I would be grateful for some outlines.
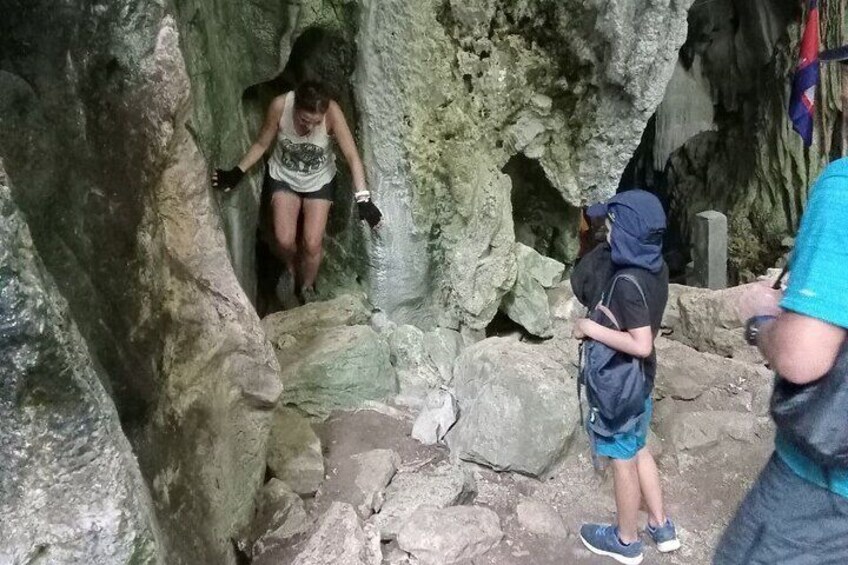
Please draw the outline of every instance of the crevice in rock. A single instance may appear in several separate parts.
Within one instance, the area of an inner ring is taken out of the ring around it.
[[[495,337],[500,337],[519,334],[523,337],[531,337],[525,328],[507,316],[504,312],[499,310],[489,324],[485,327],[485,334],[486,338]]]
[[[511,198],[513,211],[514,227],[517,241],[535,249],[539,253],[568,265],[574,262],[579,245],[578,241],[579,209],[566,203],[558,191],[552,186],[539,162],[522,154],[517,154],[510,158],[502,171],[510,177],[512,184]]]
[[[239,544],[235,540],[231,540],[235,557],[236,565],[250,565],[252,561],[251,557],[247,552],[243,551],[239,548]]]
[[[271,80],[247,88],[241,98],[247,115],[255,115],[253,137],[258,133],[268,107],[273,98],[292,90],[303,80],[320,80],[326,85],[332,98],[338,102],[355,137],[358,115],[350,78],[354,70],[356,59],[356,47],[353,34],[343,33],[333,28],[316,25],[305,29],[295,40],[287,63],[282,72]],[[325,298],[335,295],[337,290],[358,285],[366,268],[362,237],[354,217],[355,211],[352,198],[352,181],[345,159],[337,149],[336,196],[329,216],[325,237],[325,255],[316,289]],[[279,310],[281,306],[275,295],[274,289],[283,269],[282,262],[275,256],[269,244],[272,236],[268,195],[261,194],[256,245],[257,290],[256,305],[260,317]]]

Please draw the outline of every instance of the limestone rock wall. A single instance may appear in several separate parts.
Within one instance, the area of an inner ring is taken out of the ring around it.
[[[575,205],[612,194],[647,122],[661,100],[685,36],[688,1],[563,2],[478,0],[471,2],[363,1],[358,39],[360,60],[355,81],[362,119],[367,168],[380,205],[386,210],[389,221],[375,248],[371,299],[403,321],[480,328],[486,325],[515,279],[514,237],[509,178],[501,172],[511,156],[520,153],[539,161],[550,183],[566,201]]]
[[[783,251],[781,241],[796,231],[809,186],[830,158],[840,150],[832,141],[838,139],[839,103],[838,67],[823,65],[814,145],[805,150],[800,137],[792,129],[787,112],[792,74],[796,65],[801,29],[801,5],[773,0],[758,2],[719,0],[694,6],[689,16],[689,35],[665,98],[658,111],[655,128],[646,138],[658,178],[646,182],[668,194],[672,223],[681,228],[684,247],[689,243],[693,215],[714,208],[728,214],[730,222],[730,266],[734,278],[745,282],[774,264]],[[842,43],[838,35],[838,4],[822,4],[822,44],[826,49]]]
[[[223,233],[220,212],[209,187],[207,165],[186,125],[191,107],[191,90],[175,18],[160,4],[128,0],[107,4],[3,1],[0,6],[0,152],[14,181],[12,196],[26,217],[37,250],[69,304],[68,316],[80,326],[104,385],[114,396],[122,424],[152,494],[170,563],[234,563],[231,539],[252,517],[254,497],[265,475],[265,448],[273,405],[280,395],[279,368],[254,311],[234,274]],[[3,522],[24,525],[27,507],[16,507]],[[45,516],[45,529],[61,520],[62,516]],[[135,556],[148,563],[154,551]]]
[[[37,254],[25,220],[13,200],[6,176],[0,161],[0,365],[0,410],[4,416],[0,433],[0,511],[4,517],[0,524],[0,563],[167,563],[149,493],[129,444],[121,430],[115,406],[101,383],[85,342],[69,315],[68,307]]]

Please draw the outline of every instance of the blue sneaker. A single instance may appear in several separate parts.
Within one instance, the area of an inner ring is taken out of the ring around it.
[[[665,553],[677,550],[681,547],[681,543],[677,536],[675,528],[671,520],[667,518],[665,524],[655,528],[648,524],[646,531],[656,544],[658,551]]]
[[[619,540],[617,527],[613,525],[585,524],[581,527],[580,536],[581,540],[588,550],[596,554],[610,557],[625,565],[639,565],[643,559],[643,544],[638,540],[626,546]]]

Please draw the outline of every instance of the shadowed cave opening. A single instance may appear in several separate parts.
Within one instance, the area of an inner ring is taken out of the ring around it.
[[[578,208],[567,203],[548,179],[542,167],[537,160],[531,159],[522,154],[517,154],[509,159],[502,171],[510,177],[512,183],[511,200],[516,241],[533,248],[542,255],[552,258],[568,266],[574,263],[579,246],[578,235],[580,212]]]

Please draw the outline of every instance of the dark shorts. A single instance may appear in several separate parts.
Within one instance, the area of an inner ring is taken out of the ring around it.
[[[713,561],[714,565],[803,565],[848,564],[848,499],[803,479],[793,471],[774,453],[751,490],[741,504],[733,520],[721,538]]]
[[[314,199],[327,200],[332,202],[334,198],[335,186],[335,178],[316,191],[308,192],[302,192],[295,190],[288,183],[273,178],[266,172],[264,183],[264,189],[267,194],[269,199],[275,192],[282,191],[292,193],[304,199]]]

